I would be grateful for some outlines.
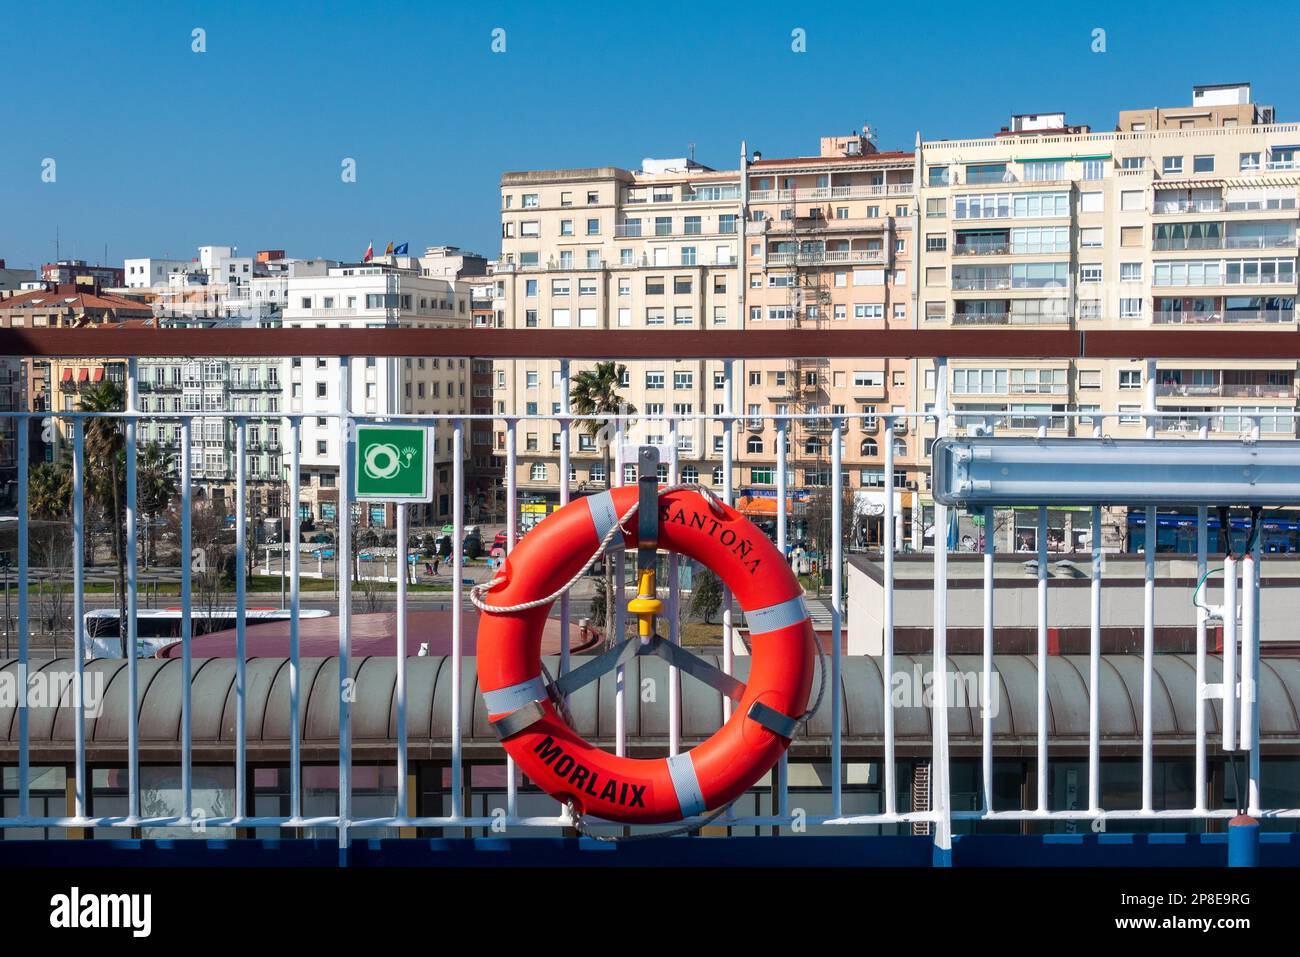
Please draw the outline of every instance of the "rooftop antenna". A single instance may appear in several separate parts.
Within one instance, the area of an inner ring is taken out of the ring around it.
[[[695,149],[696,145],[693,141],[688,144],[689,148],[689,159],[691,163],[695,163]]]

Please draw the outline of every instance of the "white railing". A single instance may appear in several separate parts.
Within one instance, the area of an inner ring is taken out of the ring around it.
[[[1048,676],[1051,597],[1047,502],[1037,508],[1037,587],[1036,796],[1022,808],[999,807],[993,797],[995,604],[995,512],[984,510],[983,597],[981,784],[977,808],[962,810],[951,803],[948,680],[934,680],[928,762],[932,775],[930,806],[922,811],[899,809],[895,705],[889,687],[882,693],[882,807],[859,813],[845,808],[843,664],[844,584],[844,441],[883,418],[886,437],[931,429],[939,436],[970,415],[950,407],[947,360],[933,361],[937,388],[934,412],[763,415],[756,418],[775,432],[773,535],[783,554],[791,543],[790,505],[802,491],[791,462],[801,457],[790,436],[813,427],[825,436],[831,508],[829,610],[829,799],[824,813],[808,814],[793,806],[785,758],[772,784],[776,812],[750,815],[728,813],[713,823],[720,828],[790,826],[796,821],[828,827],[927,825],[940,851],[950,849],[954,821],[1103,822],[1230,819],[1237,811],[1223,806],[1209,786],[1207,618],[1196,615],[1195,682],[1164,693],[1191,695],[1196,714],[1194,800],[1186,806],[1158,807],[1153,792],[1155,765],[1153,712],[1156,615],[1156,509],[1146,510],[1141,713],[1141,803],[1135,808],[1102,806],[1100,670],[1102,597],[1107,579],[1102,560],[1102,503],[1090,508],[1090,616],[1086,801],[1074,809],[1052,802]],[[288,813],[253,812],[249,778],[247,584],[236,574],[232,813],[202,816],[195,803],[193,713],[193,570],[187,561],[178,568],[182,651],[179,813],[155,813],[142,804],[140,712],[127,708],[125,813],[92,813],[84,697],[74,694],[70,814],[34,813],[31,806],[31,707],[17,707],[17,801],[0,818],[3,828],[326,828],[337,832],[341,848],[359,828],[569,828],[576,823],[557,804],[555,814],[525,815],[513,766],[509,766],[505,815],[479,813],[464,803],[466,710],[459,697],[466,671],[461,616],[465,595],[465,430],[473,421],[496,421],[505,426],[506,549],[520,536],[518,428],[532,422],[560,422],[560,474],[568,474],[570,431],[595,417],[572,414],[566,400],[558,416],[358,415],[343,401],[327,418],[344,446],[354,424],[378,421],[435,427],[451,433],[452,508],[449,813],[419,815],[408,790],[407,637],[402,625],[394,637],[396,683],[396,790],[393,814],[358,811],[353,803],[353,722],[351,709],[352,575],[339,576],[337,604],[338,811],[308,814],[303,794],[302,689],[299,618],[304,596],[298,548],[287,571],[290,639],[287,680],[290,744]],[[84,547],[87,530],[87,431],[107,416],[121,425],[125,447],[126,700],[139,702],[138,616],[140,584],[137,484],[137,423],[162,419],[179,422],[181,448],[178,544],[181,556],[191,554],[194,489],[189,451],[193,419],[229,418],[235,424],[237,461],[247,461],[249,421],[268,418],[231,412],[162,416],[137,413],[136,360],[130,360],[126,412],[54,414],[71,428],[72,620],[82,622],[88,603]],[[734,361],[723,362],[728,406],[720,415],[644,416],[665,439],[668,482],[679,481],[678,430],[691,423],[716,423],[724,435],[720,497],[736,502],[735,450],[754,417],[730,407],[735,385]],[[935,502],[932,517],[933,673],[950,676],[955,666],[947,652],[949,583],[948,507]],[[887,493],[881,503],[882,674],[895,675],[896,553],[904,546],[896,527],[901,502]],[[1147,402],[1142,412],[1085,410],[1015,413],[1045,431],[1067,420],[1076,434],[1104,435],[1107,425],[1145,421],[1151,436],[1169,414],[1155,408],[1155,363],[1149,361]],[[1261,806],[1258,699],[1244,706],[1239,750],[1247,757],[1247,796],[1240,802],[1255,817],[1300,818],[1300,795],[1287,793],[1283,806]],[[33,580],[29,523],[20,520],[17,533],[17,669],[25,675],[31,667],[29,588]],[[280,434],[288,445],[288,515],[300,514],[302,423],[313,414],[284,416]],[[17,509],[28,514],[32,431],[17,429]],[[338,508],[337,562],[346,569],[357,550],[349,507]],[[614,475],[621,485],[625,452],[638,440],[634,422],[615,419]],[[683,738],[676,669],[670,683],[667,749],[676,754]],[[895,441],[885,440],[877,453],[884,481],[862,487],[898,489]],[[728,596],[723,603],[723,669],[731,673],[741,647],[733,647],[734,609]],[[572,607],[566,594],[560,610],[561,672],[570,670]],[[1196,568],[1203,577],[1208,567],[1208,518],[1203,506],[1196,514]],[[1246,627],[1241,646],[1242,675],[1258,674],[1259,635]],[[397,565],[407,564],[407,506],[397,506]],[[235,515],[248,515],[248,471],[236,468]],[[235,522],[235,568],[248,567],[247,524]],[[338,460],[338,487],[345,505],[351,501],[351,454]],[[1243,586],[1257,589],[1263,556],[1256,538]],[[79,636],[73,643],[76,688],[86,683],[86,650]],[[396,621],[405,623],[408,605],[406,579],[398,576]],[[1178,412],[1180,420],[1200,422],[1203,437],[1219,413]],[[626,753],[630,737],[621,719],[614,734],[617,753]],[[340,363],[341,396],[350,395],[351,360]],[[670,604],[679,600],[676,561],[668,573]],[[571,364],[561,361],[561,396],[570,395]],[[1258,437],[1260,414],[1236,413],[1236,421],[1255,424],[1250,441]],[[0,418],[27,421],[48,413],[5,412]],[[678,616],[669,612],[670,640],[680,641]],[[1295,410],[1269,410],[1267,417],[1295,421]],[[625,624],[623,602],[615,607],[615,632]],[[1230,639],[1224,648],[1233,663],[1238,648]],[[568,483],[560,483],[559,502],[569,501]],[[620,692],[618,714],[627,706]]]

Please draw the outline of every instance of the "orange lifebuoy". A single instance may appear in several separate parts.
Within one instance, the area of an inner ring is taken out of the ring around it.
[[[731,803],[773,767],[788,746],[798,717],[805,713],[811,688],[816,642],[799,583],[778,550],[756,526],[733,509],[688,489],[660,494],[658,547],[693,558],[717,573],[746,613],[752,652],[748,684],[737,688],[738,704],[728,721],[712,736],[688,752],[666,758],[635,759],[614,755],[585,741],[561,717],[542,676],[541,635],[549,604],[517,612],[493,613],[491,607],[508,608],[552,595],[584,567],[614,524],[637,501],[637,487],[626,486],[572,502],[543,521],[510,553],[496,583],[487,591],[477,637],[478,677],[490,720],[511,729],[502,735],[504,746],[529,779],[558,800],[571,802],[579,813],[624,823],[661,823],[681,820]],[[623,547],[636,548],[636,529],[623,528]]]

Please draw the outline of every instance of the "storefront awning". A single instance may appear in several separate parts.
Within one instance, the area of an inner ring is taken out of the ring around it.
[[[92,381],[96,383],[101,382],[104,376],[104,369],[101,367],[93,369]]]
[[[62,381],[67,382],[72,380],[74,371],[71,367],[67,367],[62,370]]]
[[[79,369],[78,382],[85,382],[89,381],[89,369],[84,367]]]

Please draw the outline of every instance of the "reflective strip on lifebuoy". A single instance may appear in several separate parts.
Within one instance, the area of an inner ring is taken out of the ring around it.
[[[549,605],[513,613],[483,614],[478,629],[478,676],[488,714],[502,735],[505,748],[529,779],[558,800],[571,800],[582,814],[629,823],[668,823],[727,805],[755,784],[779,759],[790,739],[773,728],[794,732],[795,718],[807,708],[814,668],[815,640],[799,583],[776,547],[746,517],[695,492],[680,489],[659,497],[659,547],[691,557],[717,573],[747,615],[752,653],[749,678],[729,720],[695,749],[664,759],[631,759],[596,748],[571,729],[557,712],[541,676],[541,634]],[[605,535],[637,499],[637,488],[626,486],[569,503],[534,528],[507,557],[499,582],[486,593],[487,605],[514,606],[553,594],[584,565]],[[635,527],[614,538],[614,547],[636,548]]]

